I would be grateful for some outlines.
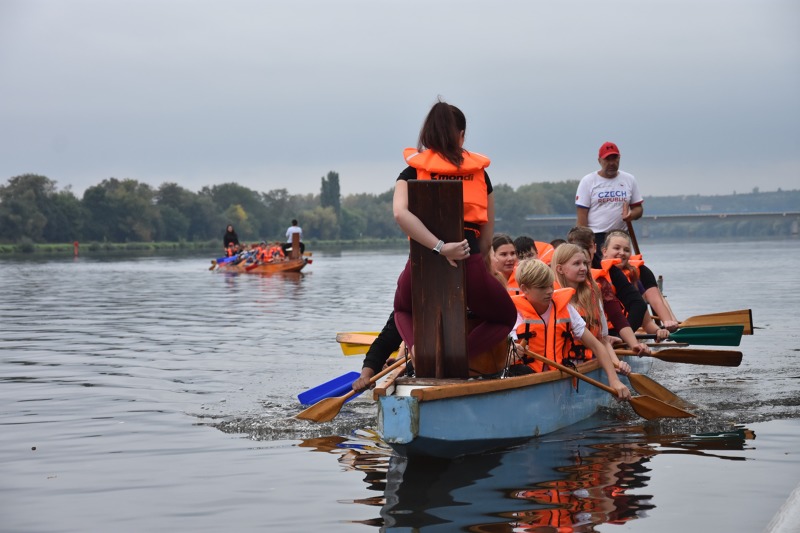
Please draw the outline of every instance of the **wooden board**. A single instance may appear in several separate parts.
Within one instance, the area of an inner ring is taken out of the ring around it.
[[[444,257],[434,254],[431,250],[412,240],[410,257],[411,261],[412,304],[415,354],[414,366],[417,377],[456,378],[467,378],[469,374],[467,354],[467,315],[465,295],[465,269],[463,261],[459,261],[457,267],[452,267]],[[464,239],[462,183],[454,181],[412,180],[408,182],[409,210],[416,215],[431,232],[445,242],[458,242]]]

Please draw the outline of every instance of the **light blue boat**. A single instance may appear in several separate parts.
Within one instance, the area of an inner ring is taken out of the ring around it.
[[[384,441],[402,456],[421,456],[449,458],[506,446],[559,430],[592,416],[600,407],[613,405],[617,402],[610,394],[597,387],[556,370],[532,375],[487,380],[436,380],[393,376],[374,391],[379,404],[378,429]],[[595,360],[578,365],[578,371],[607,385],[605,373]],[[653,359],[649,357],[625,357],[634,372],[645,374],[649,372]]]

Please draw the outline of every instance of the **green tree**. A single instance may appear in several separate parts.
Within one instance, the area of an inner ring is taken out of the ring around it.
[[[303,222],[304,235],[313,235],[320,239],[327,240],[335,240],[339,238],[338,231],[338,226],[336,213],[332,207],[318,207],[312,210],[303,212],[302,216]]]
[[[153,240],[161,223],[159,213],[155,205],[153,189],[148,185],[132,179],[119,180],[115,178],[105,179],[98,185],[89,188],[85,191],[82,202],[87,214],[86,237],[93,240],[114,242],[149,241]]]
[[[333,171],[329,171],[326,177],[321,178],[322,183],[321,187],[320,202],[321,207],[332,207],[337,215],[340,213],[341,209],[340,187],[339,180],[339,174]]]
[[[62,191],[56,192],[50,196],[50,208],[47,214],[47,222],[43,231],[44,242],[69,242],[82,239],[85,215],[84,210],[80,200],[68,188]]]
[[[48,219],[48,215],[56,212],[52,200],[56,192],[56,183],[45,176],[30,174],[10,178],[7,185],[0,187],[0,238],[8,241],[17,242],[25,236],[35,242],[43,242]]]

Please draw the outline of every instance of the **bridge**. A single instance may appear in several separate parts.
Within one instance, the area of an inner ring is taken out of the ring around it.
[[[728,221],[766,220],[783,221],[790,221],[790,231],[792,235],[800,235],[800,211],[785,211],[781,212],[748,212],[744,213],[704,212],[689,214],[669,214],[645,215],[637,221],[637,225],[641,226],[643,236],[647,236],[651,224],[704,223]],[[576,215],[526,215],[524,224],[529,228],[537,228],[568,229],[576,225]]]

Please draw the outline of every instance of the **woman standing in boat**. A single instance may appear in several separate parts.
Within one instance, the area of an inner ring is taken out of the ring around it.
[[[402,171],[396,182],[393,203],[393,213],[398,224],[408,237],[427,247],[455,267],[458,261],[464,261],[466,274],[466,301],[470,312],[482,322],[471,331],[468,337],[468,355],[479,354],[491,348],[506,337],[513,327],[516,317],[516,310],[506,290],[489,272],[484,257],[488,257],[494,226],[494,201],[491,182],[485,170],[491,161],[483,155],[463,149],[466,126],[465,115],[455,106],[439,101],[432,107],[423,124],[416,148],[408,148],[403,152],[409,167]],[[464,209],[465,239],[459,242],[445,242],[433,233],[408,208],[408,180],[423,179],[457,179],[464,176],[471,176],[467,181],[462,179]],[[414,344],[412,312],[411,264],[409,260],[399,278],[394,304],[396,326],[410,350]]]
[[[224,248],[226,252],[240,246],[238,236],[234,229],[232,225],[227,225],[226,232],[223,238],[223,242]],[[228,253],[229,257],[233,253]]]

